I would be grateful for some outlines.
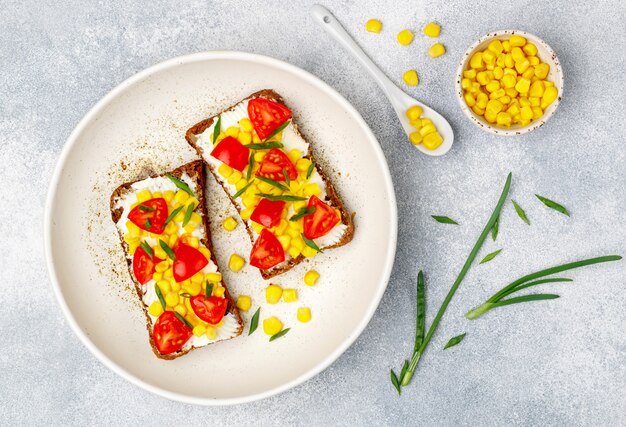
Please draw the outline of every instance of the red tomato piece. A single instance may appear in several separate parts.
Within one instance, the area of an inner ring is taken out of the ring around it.
[[[228,299],[214,296],[208,298],[204,295],[198,295],[191,298],[190,301],[192,308],[197,317],[211,324],[216,324],[220,322],[225,315],[228,304]]]
[[[159,317],[154,325],[153,334],[153,341],[160,354],[170,354],[180,350],[192,335],[192,330],[180,320],[176,316],[173,311],[164,311]]]
[[[279,241],[273,233],[266,229],[263,229],[259,237],[254,244],[250,256],[250,265],[251,265],[264,270],[268,269],[284,261],[285,257],[284,251]]]
[[[314,213],[307,215],[303,218],[304,226],[304,236],[308,239],[314,239],[325,235],[341,221],[335,210],[317,197],[314,194],[309,200],[307,207],[311,208],[312,207],[316,208]]]
[[[263,197],[250,216],[251,220],[269,228],[273,227],[280,223],[285,205],[285,201],[271,201]]]
[[[290,180],[296,180],[298,177],[298,173],[295,167],[286,154],[278,148],[272,148],[263,158],[256,175],[268,178],[278,182],[279,181],[285,181],[283,170],[287,172]]]
[[[248,164],[250,154],[250,150],[233,137],[227,136],[217,144],[211,153],[211,155],[231,167],[241,172],[245,169]]]
[[[291,110],[279,103],[262,98],[256,98],[248,101],[248,113],[254,129],[261,140],[265,139],[274,131],[284,123],[291,118],[292,114]]]
[[[143,202],[138,205],[129,212],[128,219],[140,228],[155,234],[162,234],[164,230],[164,226],[168,215],[168,208],[167,201],[163,198],[154,198]]]
[[[153,261],[150,257],[142,247],[138,247],[135,251],[133,258],[133,271],[135,276],[137,280],[140,284],[144,284],[151,280],[153,276],[155,269],[155,265],[164,260],[155,257]]]
[[[208,261],[204,255],[197,249],[191,246],[179,242],[173,250],[176,258],[173,264],[173,275],[176,282],[180,282],[189,278],[205,267],[208,263]]]

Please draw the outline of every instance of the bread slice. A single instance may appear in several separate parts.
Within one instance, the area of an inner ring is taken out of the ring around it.
[[[171,197],[170,191],[180,191],[173,182],[165,174],[121,184],[112,194],[110,202],[111,215],[119,234],[132,281],[144,311],[150,344],[156,356],[162,359],[173,359],[184,355],[197,348],[223,340],[233,338],[241,334],[243,329],[243,322],[223,280],[215,283],[214,287],[224,287],[224,297],[229,301],[222,326],[217,327],[215,340],[206,335],[198,337],[193,335],[179,351],[168,354],[160,354],[153,339],[153,328],[157,318],[149,313],[149,306],[154,302],[159,305],[154,289],[156,282],[154,278],[143,285],[138,282],[133,271],[133,258],[131,245],[136,247],[137,242],[130,237],[127,218],[133,204],[137,202],[137,193],[143,190],[149,190],[152,198],[156,190]],[[219,272],[213,250],[205,201],[205,186],[206,180],[202,161],[198,160],[179,167],[168,174],[181,180],[189,186],[198,202],[193,211],[199,216],[192,217],[199,220],[193,235],[198,237],[200,248],[204,247],[210,251],[210,260],[201,272]],[[140,240],[148,243],[154,250],[154,255],[157,256],[157,239],[143,230]],[[181,227],[178,214],[171,222],[178,225],[176,233],[179,237],[188,232]],[[184,318],[192,318],[192,325],[199,323],[208,325],[193,315],[193,310],[188,311]],[[168,214],[173,211],[172,201],[168,201]],[[183,281],[179,294],[185,291],[186,281]],[[184,303],[184,297],[180,296],[181,303],[189,309],[190,305]],[[174,291],[173,278],[169,279],[172,293]],[[187,208],[183,208],[180,212],[184,214]],[[192,200],[190,195],[187,203]],[[207,285],[201,284],[201,289]]]
[[[217,114],[194,125],[186,133],[186,140],[204,160],[212,174],[228,195],[240,215],[245,208],[240,201],[235,200],[233,196],[236,192],[236,186],[228,183],[227,179],[218,172],[220,161],[211,156],[213,145],[210,135],[211,135],[218,117],[222,117],[221,127],[222,133],[228,126],[237,125],[234,121],[241,117],[247,117],[246,105],[249,100],[256,98],[264,98],[286,106],[281,96],[273,90],[265,89],[252,94],[238,103]],[[304,149],[303,158],[314,162],[315,167],[311,179],[315,178],[323,189],[322,200],[339,212],[341,222],[326,236],[314,240],[318,247],[322,250],[343,246],[352,240],[354,232],[354,226],[352,216],[341,200],[328,176],[315,160],[311,146],[301,134],[292,116],[290,124],[283,130],[282,135],[289,132],[290,138],[299,147]],[[294,257],[286,250],[285,261],[269,269],[260,271],[263,278],[268,279],[287,271],[304,260],[305,256],[302,253]],[[250,219],[243,221],[253,244],[259,234],[254,228]],[[285,144],[284,151],[291,149]],[[281,142],[285,142],[284,137]]]

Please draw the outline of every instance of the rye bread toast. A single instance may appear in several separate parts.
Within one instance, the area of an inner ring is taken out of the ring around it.
[[[171,175],[182,180],[184,175],[188,176],[194,185],[189,185],[198,201],[195,211],[201,218],[201,223],[197,226],[202,228],[204,232],[200,242],[211,254],[209,265],[217,265],[213,249],[210,232],[205,197],[205,186],[206,180],[202,161],[198,160],[186,164],[166,174],[148,177],[120,185],[111,195],[110,204],[111,215],[118,231],[130,274],[137,294],[141,302],[142,308],[145,315],[150,344],[155,355],[160,358],[170,360],[182,356],[195,349],[226,339],[233,338],[241,334],[243,327],[243,321],[222,278],[221,284],[225,289],[224,295],[228,302],[225,318],[230,314],[236,323],[234,330],[228,338],[219,339],[200,346],[189,346],[170,354],[160,354],[153,340],[153,319],[148,311],[148,306],[143,302],[144,287],[153,284],[152,280],[145,285],[141,285],[135,277],[133,270],[133,258],[130,254],[130,245],[125,241],[121,226],[117,224],[125,218],[124,212],[125,208],[121,201],[128,195],[139,191],[133,186],[146,180],[162,178],[168,180],[165,175]]]
[[[241,216],[242,208],[233,198],[233,194],[225,180],[218,172],[214,164],[209,160],[210,152],[203,149],[198,142],[200,135],[210,128],[218,117],[225,113],[232,111],[241,104],[255,98],[264,98],[286,106],[281,96],[273,90],[265,89],[255,93],[217,114],[194,125],[188,129],[185,136],[187,141],[203,159],[211,173],[222,187]],[[353,217],[348,210],[337,193],[331,181],[320,165],[315,160],[311,146],[298,129],[292,117],[293,130],[308,146],[308,151],[303,157],[312,161],[316,171],[322,181],[325,188],[326,195],[323,201],[340,212],[341,222],[345,227],[343,234],[333,243],[319,247],[322,250],[343,246],[352,240],[354,232]],[[304,260],[305,256],[301,254],[296,257],[289,257],[282,263],[270,269],[260,271],[263,278],[268,279],[283,273],[287,271]],[[255,237],[250,225],[250,221],[243,221],[251,241],[254,244]]]

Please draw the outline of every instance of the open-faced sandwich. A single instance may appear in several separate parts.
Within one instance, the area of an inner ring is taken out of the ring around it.
[[[186,139],[204,160],[212,173],[227,193],[245,224],[253,245],[250,257],[250,264],[260,269],[262,276],[267,279],[287,271],[306,257],[312,257],[323,250],[344,245],[352,239],[354,229],[351,216],[334,189],[332,184],[315,160],[310,145],[301,134],[293,120],[291,111],[275,91],[263,90],[251,95],[230,108],[191,127],[186,134]]]
[[[172,359],[183,355],[194,349],[241,335],[243,325],[240,315],[231,298],[220,273],[213,253],[204,197],[205,176],[202,162],[198,160],[187,164],[167,174],[123,184],[114,191],[111,197],[111,214],[120,236],[131,276],[138,295],[143,304],[152,349],[157,356],[164,359]]]

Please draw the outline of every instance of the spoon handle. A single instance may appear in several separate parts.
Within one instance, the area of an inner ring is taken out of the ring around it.
[[[374,78],[393,105],[407,95],[397,87],[375,64],[346,31],[341,24],[330,11],[321,5],[317,4],[311,7],[311,12],[316,20],[324,29],[347,49],[365,68]]]

